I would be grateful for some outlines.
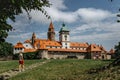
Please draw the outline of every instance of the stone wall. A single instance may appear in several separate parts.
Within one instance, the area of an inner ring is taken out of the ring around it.
[[[49,59],[48,52],[48,50],[40,50],[38,54],[39,54],[40,58],[42,59],[46,58],[44,59]]]
[[[55,52],[51,51],[51,53],[49,50],[48,55],[50,59],[60,59],[71,58],[84,59],[85,59],[86,55],[86,53],[77,53],[63,52]]]

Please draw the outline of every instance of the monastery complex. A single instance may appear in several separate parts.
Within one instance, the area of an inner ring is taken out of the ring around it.
[[[27,40],[26,39],[24,43],[18,42],[14,47],[14,54],[16,54],[20,52],[26,53],[27,52],[33,52],[38,51],[39,57],[39,58],[44,59],[42,58],[51,59],[61,59],[70,58],[87,59],[109,59],[111,58],[111,54],[115,53],[114,52],[114,51],[112,48],[109,52],[105,50],[105,49],[102,45],[90,44],[85,42],[83,43],[79,42],[78,44],[78,42],[74,42],[70,41],[70,32],[68,28],[67,28],[65,24],[62,24],[62,26],[59,32],[59,41],[56,41],[55,38],[55,33],[53,23],[51,22],[48,29],[47,35],[47,39],[39,39],[37,38],[35,33],[33,33],[31,38]]]

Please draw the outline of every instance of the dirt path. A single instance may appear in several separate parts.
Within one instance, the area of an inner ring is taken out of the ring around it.
[[[10,70],[0,74],[0,80],[7,80],[12,77],[18,75],[19,73],[23,73],[24,71],[22,72],[21,72],[17,69],[12,69]],[[25,68],[25,71],[33,69],[34,68],[35,68],[46,63],[50,62],[50,60],[47,60],[45,61],[33,64]]]

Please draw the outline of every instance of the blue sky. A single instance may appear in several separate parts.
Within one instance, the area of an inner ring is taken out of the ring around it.
[[[7,21],[12,25],[15,30],[9,32],[9,37],[8,35],[7,41],[12,43],[15,44],[19,41],[23,42],[27,39],[30,39],[33,32],[35,32],[37,36],[37,38],[42,38],[46,39],[47,37],[47,31],[50,23],[52,19],[52,21],[54,25],[56,34],[56,40],[58,40],[59,31],[63,22],[64,22],[69,29],[70,29],[70,33],[71,41],[76,42],[87,42],[90,44],[95,43],[101,45],[102,45],[108,50],[115,47],[113,46],[116,45],[120,40],[120,23],[118,23],[115,21],[119,18],[116,17],[117,12],[118,14],[118,9],[120,6],[120,0],[115,0],[112,2],[111,2],[108,0],[50,0],[50,1],[52,4],[53,5],[49,8],[45,8],[50,16],[51,16],[51,20],[49,20],[40,12],[38,11],[31,11],[30,16],[31,14],[32,19],[30,21],[28,18],[26,12],[23,13],[16,17],[16,21],[15,23],[10,21],[11,20]]]

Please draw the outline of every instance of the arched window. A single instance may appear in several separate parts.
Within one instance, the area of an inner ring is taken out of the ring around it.
[[[67,40],[67,35],[63,36],[65,37],[65,40]]]

